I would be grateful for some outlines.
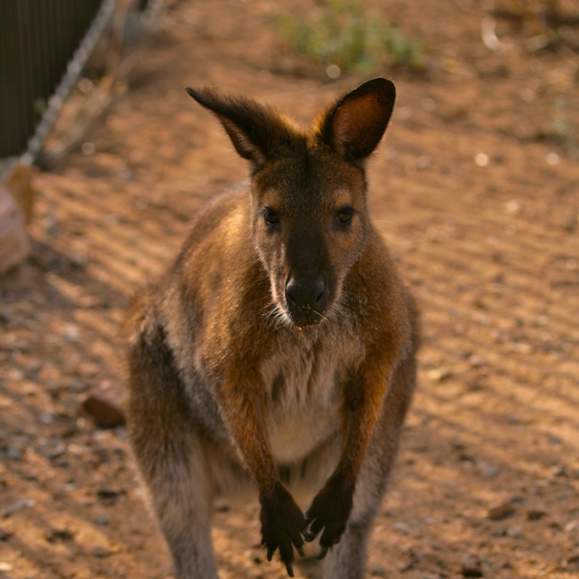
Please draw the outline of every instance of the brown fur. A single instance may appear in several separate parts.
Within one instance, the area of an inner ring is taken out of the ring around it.
[[[209,531],[210,498],[242,481],[254,480],[262,507],[262,537],[270,558],[277,548],[291,576],[294,550],[319,535],[323,556],[333,547],[327,566],[331,577],[361,577],[366,537],[397,448],[399,433],[414,388],[417,339],[415,307],[399,278],[383,242],[371,224],[366,201],[366,182],[363,162],[379,142],[388,122],[395,97],[392,84],[377,78],[352,91],[328,110],[310,133],[303,133],[266,108],[251,101],[221,97],[211,91],[189,91],[192,96],[218,116],[240,155],[252,163],[251,191],[236,191],[216,199],[198,217],[179,257],[161,282],[137,300],[129,320],[130,344],[129,348],[130,386],[129,424],[133,449],[181,578],[216,576]],[[321,278],[323,290],[315,303],[297,306],[290,301],[288,285],[295,278],[307,292]],[[305,516],[284,484],[294,485],[310,476],[313,501]]]

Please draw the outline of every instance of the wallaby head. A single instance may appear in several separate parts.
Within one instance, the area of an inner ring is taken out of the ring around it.
[[[267,107],[248,99],[227,97],[207,89],[186,91],[198,102],[216,115],[225,129],[238,153],[251,162],[251,213],[253,241],[270,280],[273,301],[282,320],[298,326],[316,324],[330,316],[337,308],[347,273],[362,254],[370,228],[366,196],[366,179],[364,161],[373,151],[383,136],[394,106],[395,90],[393,82],[376,77],[341,98],[323,114],[309,131],[302,131]]]

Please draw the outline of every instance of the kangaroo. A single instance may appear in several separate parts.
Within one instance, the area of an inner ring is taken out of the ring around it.
[[[309,131],[301,130],[269,108],[246,98],[233,98],[208,89],[186,89],[191,97],[218,118],[239,155],[250,163],[251,176],[247,186],[215,198],[196,217],[180,253],[161,281],[137,296],[128,319],[128,357],[129,381],[128,424],[132,450],[180,579],[210,579],[218,576],[211,540],[211,517],[214,498],[248,492],[259,500],[262,544],[270,561],[276,551],[292,578],[296,553],[304,554],[304,542],[318,540],[323,576],[328,579],[354,579],[363,577],[368,539],[397,452],[400,432],[415,387],[418,334],[416,308],[368,214],[365,161],[379,143],[389,122],[395,101],[395,88],[391,81],[376,77],[348,93],[323,113]]]

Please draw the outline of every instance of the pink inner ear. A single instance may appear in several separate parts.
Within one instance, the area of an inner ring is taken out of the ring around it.
[[[336,145],[340,148],[342,153],[350,152],[355,156],[364,156],[369,154],[379,142],[386,127],[389,115],[387,108],[381,101],[379,95],[369,93],[350,100],[346,100],[336,111],[333,121],[333,132]]]

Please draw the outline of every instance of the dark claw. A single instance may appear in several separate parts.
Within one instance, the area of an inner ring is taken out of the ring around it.
[[[320,560],[324,559],[329,549],[326,547],[322,547],[322,548],[319,555],[317,557],[318,560]]]
[[[279,550],[280,559],[285,566],[289,577],[294,577],[293,563],[294,559],[294,547],[304,557],[302,534],[307,522],[301,510],[294,501],[290,493],[280,483],[276,483],[275,487],[267,492],[260,495],[261,509],[260,517],[262,526],[261,530],[264,544],[267,551],[267,560],[271,561],[276,550]]]

